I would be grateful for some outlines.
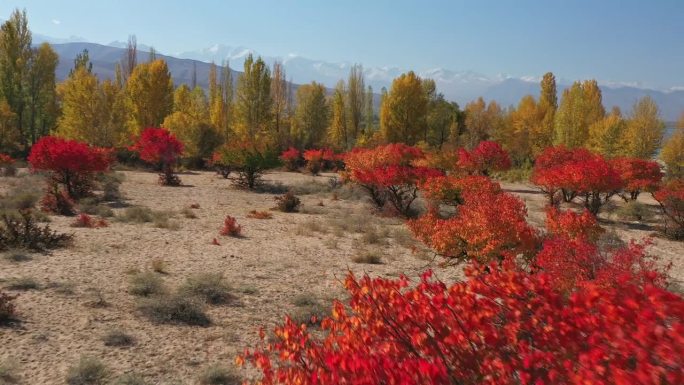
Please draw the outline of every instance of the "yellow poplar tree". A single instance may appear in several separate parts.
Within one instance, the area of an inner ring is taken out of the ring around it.
[[[605,115],[605,110],[602,104],[602,100],[600,88],[595,80],[590,80],[582,83],[576,82],[569,88],[564,90],[559,107],[555,115],[554,136],[553,140],[554,144],[561,144],[571,148],[585,146],[589,137],[589,126],[602,119]]]
[[[345,113],[345,88],[344,81],[340,80],[337,85],[330,103],[331,116],[330,125],[328,132],[328,137],[327,141],[330,146],[338,150],[347,150],[349,146],[347,128],[347,121]]]
[[[665,143],[660,154],[660,159],[666,164],[668,176],[672,178],[680,178],[684,177],[684,113],[679,122],[678,127],[674,133]]]
[[[612,112],[604,118],[592,124],[589,128],[589,137],[587,147],[593,151],[601,154],[606,157],[611,158],[619,156],[624,154],[624,150],[622,144],[623,137],[625,132],[626,124],[618,108],[614,108]]]
[[[139,134],[141,130],[147,127],[160,127],[166,116],[171,113],[173,106],[173,100],[174,86],[166,61],[159,59],[150,62],[138,64],[133,70],[126,85],[126,99],[130,114],[129,121],[131,133],[135,135]]]
[[[624,138],[624,144],[626,155],[639,158],[648,159],[654,156],[661,144],[665,130],[665,123],[660,119],[658,107],[654,101],[650,96],[645,96],[634,104],[632,111],[628,120]]]
[[[387,142],[402,142],[412,146],[422,139],[426,124],[428,99],[421,80],[414,72],[410,71],[393,80],[391,89],[383,100],[381,108],[381,132]]]

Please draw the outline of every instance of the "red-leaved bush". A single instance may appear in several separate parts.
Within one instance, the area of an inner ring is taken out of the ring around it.
[[[233,216],[228,215],[225,219],[222,227],[219,232],[221,236],[226,236],[239,237],[241,234],[242,228],[237,222],[236,218],[232,217]]]
[[[546,148],[536,160],[531,179],[549,198],[549,203],[553,205],[560,201],[555,196],[560,193],[565,201],[570,201],[579,196],[583,201],[584,206],[594,215],[598,214],[599,210],[611,197],[622,189],[623,182],[618,173],[606,159],[583,148],[570,149],[560,146]]]
[[[71,225],[73,227],[94,228],[107,227],[108,223],[103,219],[98,220],[94,219],[89,215],[85,213],[79,214]]]
[[[320,172],[323,167],[324,157],[324,149],[310,149],[303,152],[303,157],[306,162],[306,168],[311,174],[316,175]]]
[[[279,158],[283,163],[285,167],[288,171],[294,171],[298,168],[301,156],[301,154],[299,150],[293,147],[291,147],[286,150],[282,152]]]
[[[488,197],[493,194],[497,194],[502,191],[500,185],[496,182],[485,176],[473,175],[468,175],[463,177],[448,175],[440,175],[428,178],[419,183],[419,187],[431,208],[442,204],[454,206],[464,203],[465,199],[479,199],[478,197]]]
[[[162,185],[176,186],[180,185],[181,181],[175,173],[175,167],[179,160],[183,152],[184,147],[183,143],[178,140],[175,135],[163,128],[146,128],[130,149],[139,153],[140,159],[153,165],[161,170],[159,181]]]
[[[10,156],[6,154],[0,153],[0,176],[12,176],[16,175],[16,167],[14,166],[15,160]]]
[[[407,217],[412,214],[411,207],[418,195],[418,184],[429,178],[444,175],[440,170],[414,165],[413,162],[424,157],[424,153],[418,148],[396,143],[369,149],[355,149],[344,156],[345,170],[343,177],[355,183],[368,192],[373,202],[378,209],[383,209],[388,201],[397,213]]]
[[[44,211],[65,215],[73,215],[73,201],[92,194],[93,180],[96,173],[107,171],[112,160],[111,151],[103,148],[93,147],[81,142],[49,136],[45,136],[38,140],[31,149],[28,159],[32,169],[36,171],[48,171],[48,184],[46,194],[40,203]]]
[[[600,226],[594,216],[585,209],[582,213],[578,213],[568,210],[563,211],[553,206],[547,208],[546,215],[546,229],[550,236],[555,237],[562,237],[568,239],[579,239],[596,242],[604,231]]]
[[[471,152],[464,149],[459,149],[458,154],[458,167],[470,174],[487,175],[494,171],[504,171],[509,169],[511,165],[511,161],[508,153],[499,143],[492,141],[481,141]]]
[[[504,270],[493,264],[487,269],[471,268],[467,270],[467,280],[449,285],[432,279],[428,271],[414,287],[406,277],[394,279],[347,276],[345,285],[350,298],[348,304],[334,302],[331,317],[322,321],[322,333],[311,334],[305,325],[296,324],[289,318],[275,329],[275,338],[266,342],[264,331],[260,333],[263,342],[239,356],[235,361],[241,365],[247,362],[262,372],[258,384],[324,385],[351,384],[365,385],[378,384],[428,385],[481,384],[636,384],[671,385],[684,383],[684,301],[677,295],[651,284],[637,285],[624,281],[617,287],[586,284],[569,293],[558,290],[546,273],[530,274],[517,270]]]
[[[684,239],[684,179],[675,179],[665,184],[657,191],[652,196],[658,201],[665,219],[665,225],[664,229],[666,234],[676,239]]]
[[[617,158],[610,161],[613,167],[619,175],[624,184],[623,188],[624,192],[619,195],[626,201],[630,200],[636,200],[642,191],[652,192],[658,189],[663,176],[659,164],[653,161],[636,158]]]
[[[513,260],[518,254],[529,258],[536,246],[537,240],[536,232],[526,221],[526,209],[524,203],[518,198],[509,193],[501,192],[499,193],[487,193],[465,198],[462,204],[458,205],[455,215],[445,219],[441,217],[435,209],[416,219],[407,221],[407,225],[416,237],[441,256],[456,263],[474,260],[484,264],[493,261]]]

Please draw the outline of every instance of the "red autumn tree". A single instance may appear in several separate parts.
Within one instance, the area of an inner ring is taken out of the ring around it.
[[[665,225],[664,230],[666,234],[676,239],[684,239],[684,179],[675,179],[665,184],[657,191],[652,196],[658,201],[665,219]]]
[[[674,385],[684,382],[684,301],[680,296],[650,284],[640,286],[626,283],[619,287],[582,286],[568,295],[556,289],[545,273],[532,274],[490,266],[487,274],[478,269],[469,269],[467,281],[449,285],[432,279],[428,271],[414,287],[405,276],[395,280],[365,276],[358,280],[350,273],[344,283],[350,298],[348,304],[334,302],[331,317],[322,321],[322,333],[310,333],[306,325],[296,324],[289,318],[274,330],[274,338],[267,342],[261,331],[262,342],[236,359],[237,364],[249,363],[261,372],[258,384],[325,385],[341,384],[360,385],[383,384],[423,385],[484,384],[633,384]]]
[[[549,204],[554,205],[559,204],[558,193],[567,203],[577,197],[581,197],[585,206],[595,216],[611,196],[620,191],[623,185],[620,176],[610,163],[601,156],[582,148],[568,149],[562,146],[546,148],[536,159],[531,179],[549,198]]]
[[[496,182],[485,176],[473,175],[469,175],[461,177],[450,175],[440,175],[426,179],[419,184],[419,188],[431,207],[435,207],[441,204],[452,206],[463,204],[466,199],[476,199],[489,197],[502,191],[500,185]]]
[[[428,178],[442,175],[441,171],[435,169],[419,166],[415,166],[413,162],[423,158],[424,154],[420,149],[402,144],[396,143],[369,149],[356,149],[346,154],[344,158],[345,164],[345,170],[344,177],[362,187],[368,192],[378,209],[384,208],[386,203],[390,203],[393,209],[402,216],[409,217],[412,213],[411,206],[418,195],[418,184]]]
[[[180,185],[181,182],[175,172],[175,168],[183,152],[184,147],[183,143],[178,140],[175,135],[163,128],[154,128],[150,127],[145,129],[130,150],[138,152],[141,159],[146,162],[152,164],[161,171],[159,179],[160,184],[164,185],[175,186]]]
[[[611,161],[612,166],[619,175],[624,185],[624,190],[620,195],[625,201],[632,200],[636,200],[642,191],[653,192],[658,189],[663,176],[659,164],[653,161],[636,158],[617,158]]]
[[[461,148],[458,152],[458,166],[462,169],[471,174],[483,175],[487,176],[494,171],[504,171],[509,169],[511,165],[511,161],[508,153],[499,143],[492,141],[481,141],[471,152]]]
[[[299,150],[293,147],[291,147],[286,150],[282,152],[279,158],[283,163],[285,167],[288,171],[294,171],[298,168],[301,156],[301,154]]]
[[[88,144],[72,140],[67,140],[51,136],[45,136],[38,140],[32,147],[28,159],[33,170],[45,171],[49,172],[48,189],[48,195],[57,200],[63,198],[68,200],[81,198],[91,194],[93,178],[96,173],[108,170],[112,159],[110,150],[102,148],[89,146]]]

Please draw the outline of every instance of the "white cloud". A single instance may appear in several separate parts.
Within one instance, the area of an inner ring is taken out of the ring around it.
[[[52,19],[51,22],[56,25],[60,25],[61,23],[61,21],[57,19]]]

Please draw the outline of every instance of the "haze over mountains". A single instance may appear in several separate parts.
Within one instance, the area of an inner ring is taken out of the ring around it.
[[[198,86],[207,87],[209,68],[212,61],[219,64],[225,61],[229,62],[236,78],[246,56],[250,53],[262,56],[269,65],[277,59],[283,63],[288,77],[295,85],[316,81],[332,89],[340,79],[346,79],[352,63],[345,62],[335,63],[311,59],[293,54],[282,57],[273,57],[256,52],[246,47],[215,44],[207,48],[170,55],[156,54],[166,60],[176,84],[191,83],[194,69],[196,68]],[[516,105],[525,94],[539,95],[538,77],[531,77],[517,78],[504,75],[491,76],[471,71],[455,71],[442,68],[424,70],[413,69],[421,76],[434,79],[440,92],[448,99],[458,102],[462,106],[479,96],[489,100],[495,100],[503,106]],[[113,78],[115,63],[121,59],[126,44],[122,42],[113,42],[107,45],[83,42],[84,38],[76,37],[60,39],[34,34],[34,43],[50,42],[61,58],[56,75],[60,81],[67,76],[77,54],[88,48],[95,74],[103,78]],[[617,105],[626,114],[640,97],[650,95],[660,107],[662,116],[667,121],[676,121],[684,109],[684,89],[654,90],[633,85],[601,84],[603,95],[603,102],[607,109]],[[370,68],[364,67],[367,85],[371,85],[377,94],[383,86],[389,88],[393,79],[409,69],[393,67]],[[149,46],[138,44],[139,60],[147,60]],[[575,79],[558,78],[559,93]]]

